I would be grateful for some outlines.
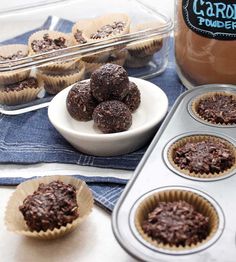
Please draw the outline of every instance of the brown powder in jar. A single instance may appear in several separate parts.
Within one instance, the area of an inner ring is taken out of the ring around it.
[[[178,0],[178,6],[176,9],[176,23],[177,21],[175,32],[175,47],[176,63],[181,75],[193,85],[209,84],[214,83],[219,83],[236,84],[236,69],[235,65],[236,57],[236,40],[218,40],[202,36],[196,33],[189,28],[184,21],[182,9],[183,0]]]

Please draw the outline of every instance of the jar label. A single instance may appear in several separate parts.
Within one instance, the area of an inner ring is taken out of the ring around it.
[[[236,0],[183,0],[182,9],[183,16],[186,23],[189,28],[198,34],[205,37],[210,38],[221,40],[236,40]]]

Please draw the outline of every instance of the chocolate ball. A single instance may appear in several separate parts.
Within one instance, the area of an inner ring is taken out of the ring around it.
[[[129,87],[129,82],[128,75],[124,68],[118,65],[108,63],[102,66],[93,72],[91,76],[90,84],[92,93],[95,98],[100,102],[110,100],[118,100],[120,101],[127,95]]]
[[[94,110],[98,103],[97,102],[92,96],[89,82],[79,82],[73,86],[69,92],[67,96],[66,105],[67,105],[67,109],[70,115],[75,119],[81,121],[88,121],[92,119],[92,115]]]
[[[132,113],[139,107],[141,101],[140,92],[136,84],[132,82],[129,82],[129,89],[128,93],[122,101],[124,103],[127,105]]]
[[[99,104],[95,109],[93,113],[93,119],[97,128],[103,132],[104,133],[113,133],[120,132],[128,130],[132,123],[132,116],[130,111],[128,107],[122,102],[115,100],[111,100],[113,101],[106,101]]]

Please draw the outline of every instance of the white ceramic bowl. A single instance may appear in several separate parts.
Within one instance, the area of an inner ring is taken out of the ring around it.
[[[133,81],[138,87],[141,93],[141,103],[139,107],[132,116],[132,124],[129,130],[123,132],[108,134],[103,134],[93,127],[93,120],[87,122],[77,121],[72,118],[67,111],[66,104],[66,98],[71,86],[65,89],[56,95],[51,102],[48,109],[48,115],[51,122],[60,134],[74,147],[80,151],[87,154],[99,156],[113,156],[128,153],[136,150],[144,145],[149,140],[150,140],[156,131],[158,123],[162,120],[166,113],[168,108],[168,99],[164,92],[157,86],[145,80],[130,77],[130,81]]]

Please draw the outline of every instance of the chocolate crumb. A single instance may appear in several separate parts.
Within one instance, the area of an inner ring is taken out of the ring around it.
[[[20,91],[27,88],[32,88],[30,89],[36,88],[34,89],[38,88],[38,83],[37,79],[33,77],[29,77],[28,79],[24,80],[23,81],[8,85],[5,86],[1,89],[5,92],[18,91]]]
[[[115,35],[118,34],[124,30],[125,23],[121,21],[116,21],[111,24],[108,24],[103,26],[93,34],[91,34],[90,38],[93,39],[99,39],[107,37],[111,35]]]
[[[83,36],[82,35],[82,31],[81,31],[77,29],[77,31],[74,35],[74,36],[78,43],[82,44],[87,43],[87,42]]]
[[[17,52],[13,54],[8,56],[4,56],[0,55],[0,61],[9,61],[21,58],[26,57],[26,53],[25,55],[21,50],[18,50]]]

